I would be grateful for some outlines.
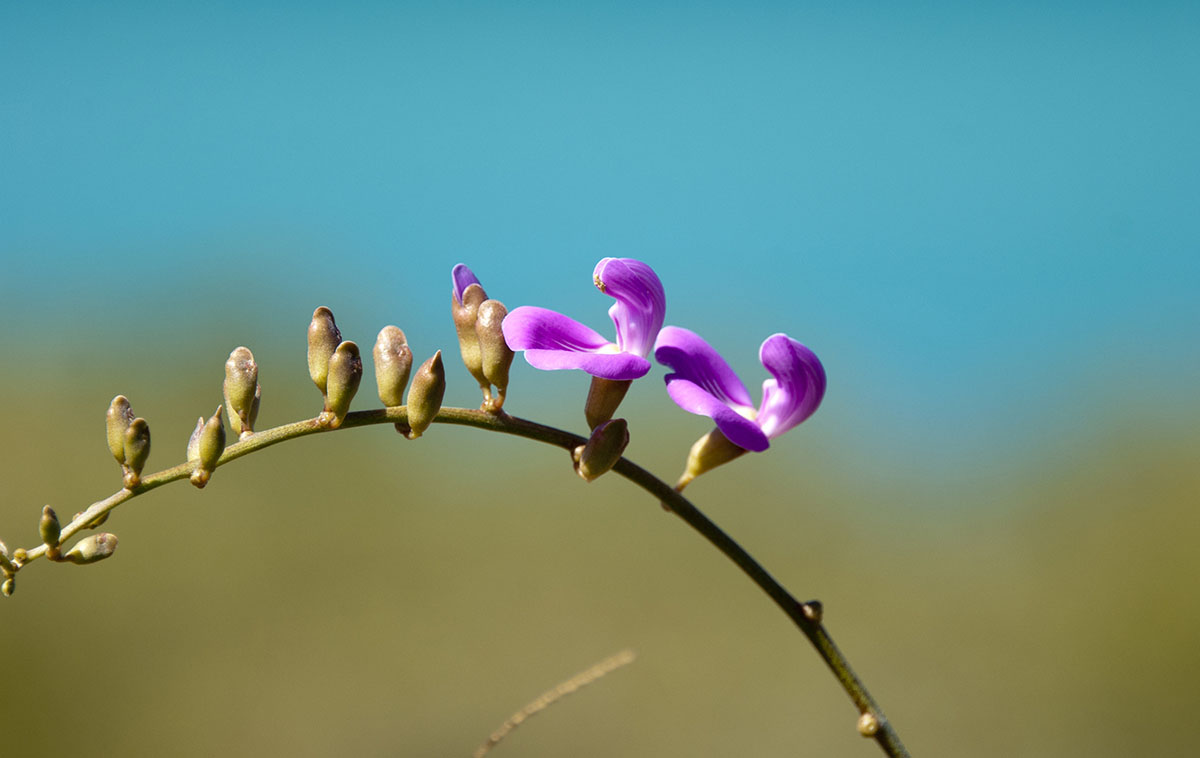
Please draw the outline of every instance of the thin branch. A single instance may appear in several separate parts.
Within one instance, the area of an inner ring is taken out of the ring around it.
[[[863,735],[874,739],[888,756],[905,757],[910,755],[881,709],[823,626],[820,602],[803,603],[797,600],[736,542],[671,486],[623,457],[612,470],[650,493],[729,558],[781,608],[813,645],[860,713],[858,729]],[[572,433],[506,414],[459,408],[442,408],[434,422],[467,426],[537,440],[569,451],[587,442],[585,438]],[[163,485],[189,476],[196,464],[186,463],[143,477],[137,487],[122,490],[90,506],[62,529],[60,538],[63,543],[102,516],[128,500]],[[309,419],[258,432],[227,447],[217,463],[218,467],[261,449],[288,440],[333,430],[316,419]],[[407,423],[407,409],[401,406],[348,413],[339,429],[389,423]],[[19,568],[44,555],[48,547],[42,545],[25,551],[25,558],[17,563]]]

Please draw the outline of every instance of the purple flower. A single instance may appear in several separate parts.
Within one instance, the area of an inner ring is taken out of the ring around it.
[[[760,361],[773,377],[764,381],[762,402],[756,411],[745,387],[724,359],[703,339],[687,329],[669,326],[661,330],[655,346],[655,359],[676,372],[665,376],[669,396],[685,411],[711,417],[721,433],[739,447],[755,452],[767,449],[769,441],[804,421],[816,411],[825,393],[826,379],[823,367],[816,355],[802,344],[781,333],[770,336],[763,342],[759,352]]]
[[[511,349],[524,351],[526,359],[535,368],[547,370],[564,369],[581,369],[595,377],[618,381],[627,381],[646,375],[651,365],[646,358],[663,323],[665,312],[665,296],[661,282],[651,268],[643,262],[626,258],[605,258],[598,263],[593,274],[594,283],[602,292],[617,300],[608,312],[616,327],[616,342],[611,342],[592,329],[560,313],[535,306],[520,306],[507,314],[502,327],[505,340]]]

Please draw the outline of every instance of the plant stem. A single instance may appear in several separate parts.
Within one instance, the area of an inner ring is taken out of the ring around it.
[[[667,484],[628,459],[622,458],[612,470],[651,494],[741,568],[779,607],[810,641],[862,715],[874,718],[875,730],[868,733],[888,756],[905,757],[910,755],[878,705],[835,644],[822,623],[819,602],[801,603],[770,575],[750,554],[678,492]],[[467,426],[536,440],[571,451],[588,440],[572,433],[505,414],[458,408],[442,408],[434,422]],[[136,487],[122,490],[90,506],[61,530],[61,543],[65,542],[97,519],[126,501],[158,487],[190,476],[195,464],[184,463],[144,477]],[[217,463],[218,467],[256,451],[284,441],[333,430],[314,418],[265,430],[227,447]],[[388,423],[407,422],[407,409],[403,406],[348,413],[339,429]],[[47,547],[43,545],[28,550],[18,568],[46,554]]]

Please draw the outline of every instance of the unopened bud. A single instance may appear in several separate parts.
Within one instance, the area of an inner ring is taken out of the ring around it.
[[[379,333],[373,351],[378,392],[379,398],[386,408],[404,405],[404,393],[411,371],[413,356],[403,331],[398,327],[390,325],[384,327]]]
[[[78,564],[86,564],[98,562],[111,556],[115,551],[118,541],[116,536],[110,533],[100,533],[84,538],[74,545],[65,557],[70,562]]]
[[[15,590],[15,581],[11,576],[0,583],[0,593],[5,597],[10,597]]]
[[[345,417],[362,378],[363,368],[358,346],[353,341],[344,341],[338,345],[329,362],[326,401],[325,409],[332,417],[329,424],[330,428],[338,428]]]
[[[190,478],[191,482],[199,488],[203,488],[207,483],[216,467],[220,457],[224,450],[226,442],[226,434],[222,419],[222,407],[218,406],[214,414],[201,426],[197,447],[197,465]]]
[[[862,714],[858,720],[857,725],[858,732],[864,737],[872,737],[876,735],[879,729],[879,723],[877,717],[873,714],[868,712]]]
[[[629,441],[628,425],[625,419],[614,419],[599,424],[592,432],[587,443],[576,448],[573,454],[576,472],[589,483],[609,470],[619,461]]]
[[[408,422],[410,430],[406,436],[410,439],[416,439],[429,427],[441,407],[446,387],[444,366],[440,349],[429,359],[422,364],[415,374],[407,398]]]
[[[57,516],[54,510],[49,505],[45,505],[43,511],[39,525],[40,535],[43,543],[53,552],[57,550],[60,541],[61,527]]]
[[[485,404],[490,411],[499,411],[503,404],[509,379],[509,372],[514,354],[507,344],[500,328],[508,310],[499,300],[487,300],[479,306],[475,326],[481,356],[482,370],[486,380],[497,387],[497,395]]]
[[[5,574],[9,574],[15,572],[16,570],[15,566],[10,561],[6,545],[0,540],[0,570]]]
[[[112,454],[119,464],[125,465],[126,461],[125,448],[125,432],[134,418],[128,399],[122,395],[117,395],[111,402],[106,414],[106,433],[108,446]]]
[[[223,391],[232,430],[240,435],[253,433],[254,404],[258,387],[258,368],[251,351],[243,345],[233,350],[225,364],[225,375]]]
[[[715,428],[692,445],[684,472],[675,487],[676,491],[682,491],[695,477],[720,465],[735,459],[748,451],[731,442],[722,432]]]
[[[125,433],[125,444],[126,465],[125,484],[126,488],[132,488],[140,482],[140,476],[150,452],[150,432],[147,422],[142,418],[138,417],[131,422]]]
[[[490,396],[490,384],[484,373],[482,366],[482,357],[475,327],[479,307],[487,298],[486,293],[470,269],[463,264],[457,264],[452,271],[453,288],[452,295],[452,312],[464,365],[479,384],[486,396]]]
[[[590,429],[594,429],[599,424],[612,418],[616,410],[633,382],[629,380],[611,380],[593,376],[585,405],[585,417]]]
[[[311,378],[322,394],[326,393],[330,359],[337,347],[342,341],[340,332],[335,323],[333,314],[329,308],[321,306],[314,311],[308,330],[308,345],[307,360]]]
[[[206,420],[202,417],[198,417],[197,423],[189,438],[186,451],[186,458],[188,462],[193,463],[199,460],[199,446],[200,436],[203,430]]]

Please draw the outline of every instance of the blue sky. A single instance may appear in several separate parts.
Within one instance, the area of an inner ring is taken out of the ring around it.
[[[1200,12],[1194,4],[938,4],[643,3],[250,4],[5,4],[0,10],[0,314],[30,325],[24,336],[52,351],[69,335],[102,344],[113,324],[113,295],[135,286],[153,315],[142,328],[151,343],[185,323],[217,324],[213,310],[281,335],[322,302],[365,323],[403,322],[410,335],[445,331],[449,268],[465,260],[509,306],[535,303],[566,310],[602,329],[604,298],[589,290],[591,268],[601,256],[633,256],[652,262],[668,287],[669,320],[708,335],[755,387],[757,345],[767,334],[784,330],[818,350],[831,374],[827,424],[851,442],[913,456],[987,456],[995,443],[1017,447],[1036,429],[1076,429],[1104,423],[1104,413],[1196,418],[1200,271]]]

